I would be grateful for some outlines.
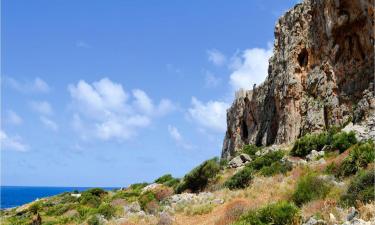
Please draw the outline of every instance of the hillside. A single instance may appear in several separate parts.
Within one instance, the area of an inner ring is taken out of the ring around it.
[[[275,32],[274,53],[269,62],[269,73],[266,80],[251,90],[240,90],[227,114],[227,130],[220,158],[207,159],[180,179],[169,174],[163,175],[151,183],[138,183],[111,192],[96,188],[80,192],[75,191],[37,200],[16,208],[0,210],[1,224],[8,225],[72,224],[147,225],[151,224],[164,225],[247,225],[321,225],[325,224],[356,225],[366,225],[375,224],[375,109],[374,86],[374,0],[353,1],[349,0],[305,0],[286,13],[276,24]]]

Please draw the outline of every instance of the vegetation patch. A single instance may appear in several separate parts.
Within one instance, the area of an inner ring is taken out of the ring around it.
[[[249,212],[242,216],[238,221],[233,224],[236,225],[246,225],[250,224],[259,225],[266,225],[270,224],[275,225],[288,225],[299,224],[300,217],[299,214],[299,209],[292,203],[290,203],[285,201],[281,201],[276,203],[268,205],[264,207],[257,210],[253,210]]]
[[[244,188],[248,186],[253,177],[253,169],[250,167],[246,167],[236,173],[230,178],[225,182],[224,186],[225,186],[232,190],[233,189],[239,189]]]
[[[218,173],[220,171],[220,167],[218,158],[214,158],[204,162],[184,176],[184,177],[181,183],[176,186],[176,193],[180,193],[188,189],[193,192],[197,192],[203,190],[207,185],[210,179],[214,178]]]
[[[360,172],[354,177],[349,186],[346,194],[343,195],[341,199],[343,204],[348,205],[355,205],[357,201],[364,203],[374,202],[375,200],[375,192],[374,188],[375,184],[375,171],[371,170],[366,170],[368,171],[362,171]]]
[[[328,194],[331,188],[331,185],[326,182],[326,181],[322,179],[316,174],[312,173],[308,173],[300,178],[297,182],[296,188],[292,196],[292,200],[299,206],[303,204],[313,200],[325,198],[327,194]]]
[[[365,168],[366,168],[368,164],[374,162],[375,158],[375,147],[374,142],[370,140],[364,143],[360,143],[354,146],[351,150],[348,157],[346,157],[336,172],[336,175],[345,177],[346,176],[352,175],[357,173],[360,169]]]

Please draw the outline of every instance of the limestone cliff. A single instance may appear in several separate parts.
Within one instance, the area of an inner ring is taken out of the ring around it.
[[[354,123],[362,122],[375,113],[374,88],[374,0],[306,0],[297,5],[278,20],[275,29],[274,54],[269,61],[268,75],[264,83],[253,90],[239,92],[227,114],[227,130],[223,146],[222,157],[229,158],[241,147],[245,144],[268,145],[272,144],[289,143],[305,133],[320,131],[332,125],[341,125],[351,119]]]

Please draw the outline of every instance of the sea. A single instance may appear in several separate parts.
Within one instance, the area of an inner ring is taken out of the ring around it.
[[[71,192],[76,190],[78,191],[82,191],[92,188],[90,187],[41,187],[19,186],[1,186],[0,189],[1,194],[0,203],[0,208],[2,209],[16,207],[33,201],[41,198],[55,195],[66,192]],[[111,190],[116,189],[115,187],[101,187],[106,190]]]

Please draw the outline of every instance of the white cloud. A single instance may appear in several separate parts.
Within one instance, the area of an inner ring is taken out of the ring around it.
[[[16,90],[20,92],[27,93],[47,93],[49,92],[51,88],[49,86],[45,81],[38,77],[31,81],[19,81],[13,78],[9,77],[5,77],[4,80],[6,84],[9,84],[9,86]]]
[[[185,141],[178,129],[174,126],[170,125],[168,125],[168,131],[173,140],[176,142],[177,146],[179,146],[185,149],[189,150],[194,148],[195,147]]]
[[[249,49],[245,50],[240,56],[237,55],[232,58],[231,68],[233,71],[230,76],[230,83],[232,87],[235,91],[241,88],[246,89],[251,89],[254,83],[258,85],[264,81],[267,76],[268,72],[268,61],[272,54],[272,48],[270,45],[268,49],[257,48]]]
[[[53,114],[53,110],[49,102],[45,101],[33,101],[29,103],[31,104],[30,105],[33,110],[41,114],[46,115],[51,115]]]
[[[174,110],[174,106],[170,100],[162,99],[158,105],[154,105],[153,100],[142,90],[138,89],[132,90],[132,97],[126,93],[121,84],[113,82],[107,78],[104,78],[99,81],[90,84],[82,80],[75,85],[69,85],[68,87],[72,100],[72,106],[74,107],[75,113],[72,124],[74,129],[78,132],[83,139],[94,137],[104,140],[117,139],[121,140],[128,139],[136,135],[139,129],[149,126],[153,120],[158,116],[164,115]]]
[[[212,49],[207,51],[208,56],[208,60],[212,63],[217,66],[221,66],[225,64],[226,62],[226,58],[224,54],[219,51],[215,49]]]
[[[14,125],[18,125],[22,124],[23,120],[18,114],[11,110],[9,110],[6,112],[6,116],[5,120],[6,122]]]
[[[23,152],[27,151],[29,147],[25,144],[24,144],[19,136],[15,136],[11,137],[6,134],[5,131],[1,130],[0,131],[0,137],[1,149],[7,149],[16,151]]]
[[[191,101],[192,106],[188,110],[189,116],[201,126],[210,130],[218,132],[222,132],[226,130],[226,111],[229,106],[229,104],[225,102],[219,101],[210,101],[203,103],[194,97],[192,97],[192,103]]]
[[[168,131],[171,137],[176,141],[181,141],[182,139],[182,137],[180,133],[177,128],[171,125],[168,125]]]
[[[209,71],[206,71],[205,76],[205,86],[208,87],[216,87],[220,84],[222,80]]]
[[[44,125],[45,126],[50,129],[54,131],[57,131],[58,129],[58,125],[52,120],[43,116],[42,117],[41,115],[40,120]]]

